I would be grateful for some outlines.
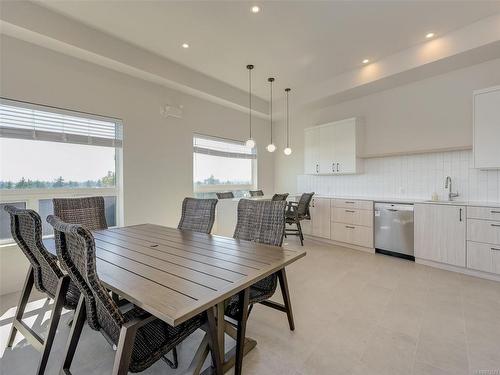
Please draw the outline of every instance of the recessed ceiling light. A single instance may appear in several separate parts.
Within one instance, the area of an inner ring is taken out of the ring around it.
[[[190,47],[188,43],[183,43],[182,46],[185,50],[186,49]]]
[[[435,34],[431,32],[426,34],[426,38],[429,39],[435,36]]]
[[[366,64],[370,62],[370,60],[369,59],[365,59],[361,62],[364,64]]]
[[[253,13],[257,13],[260,12],[260,7],[256,5],[254,6],[252,6],[251,10]]]

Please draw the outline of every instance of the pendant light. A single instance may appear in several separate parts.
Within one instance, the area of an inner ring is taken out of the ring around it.
[[[292,150],[290,146],[290,138],[289,117],[289,92],[291,91],[290,87],[285,89],[286,97],[286,147],[284,150],[284,154],[287,156],[291,154]]]
[[[256,144],[252,137],[252,95],[251,76],[251,72],[254,67],[254,65],[247,65],[246,68],[248,69],[249,75],[249,138],[246,142],[246,146],[253,149],[254,148]]]
[[[270,144],[266,147],[267,151],[273,153],[276,149],[276,147],[273,142],[273,107],[272,109],[273,101],[273,83],[275,79],[275,78],[271,77],[267,79],[270,84],[270,133],[271,137],[270,138]]]

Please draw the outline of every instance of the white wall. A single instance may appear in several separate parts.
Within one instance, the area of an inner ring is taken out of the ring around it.
[[[316,109],[299,109],[291,115],[291,129],[293,154],[286,158],[281,152],[276,159],[276,191],[296,191],[296,176],[303,173],[303,131],[305,127],[356,116],[364,117],[366,127],[364,155],[379,156],[391,154],[470,148],[472,144],[472,90],[500,84],[500,58],[480,64],[423,80],[328,107]],[[280,123],[278,139],[283,140],[283,127]],[[293,109],[293,95],[291,105]]]
[[[8,98],[61,107],[120,118],[124,125],[123,173],[124,185],[124,217],[126,225],[148,222],[172,226],[176,226],[179,219],[182,199],[192,194],[192,132],[244,140],[248,135],[248,116],[244,113],[134,78],[3,35],[0,40],[0,77],[1,81],[0,95]],[[0,294],[20,289],[27,264],[17,247],[0,248]],[[274,191],[273,156],[265,151],[269,135],[268,122],[255,118],[254,132],[258,147],[258,186],[268,194]],[[173,102],[185,106],[183,119],[165,118],[160,115],[160,106]]]

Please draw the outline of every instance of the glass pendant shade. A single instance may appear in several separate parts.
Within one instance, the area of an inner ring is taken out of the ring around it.
[[[272,143],[270,144],[266,147],[267,151],[272,153],[273,152],[276,150],[276,146]]]
[[[246,146],[250,148],[254,148],[256,145],[255,141],[251,138],[246,141]]]
[[[292,149],[290,147],[286,147],[284,150],[284,154],[287,156],[288,156],[292,153]]]

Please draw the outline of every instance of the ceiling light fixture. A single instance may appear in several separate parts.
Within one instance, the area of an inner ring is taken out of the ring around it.
[[[270,85],[270,136],[271,134],[270,140],[270,144],[266,147],[267,151],[273,153],[276,149],[276,147],[273,142],[273,106],[273,83],[275,80],[275,78],[271,77],[267,79]]]
[[[253,5],[251,9],[252,13],[259,13],[260,11],[260,7],[256,5],[254,7]]]
[[[371,61],[369,59],[365,59],[361,62],[364,64],[367,64]]]
[[[185,50],[186,49],[190,47],[188,43],[183,43],[182,46]]]
[[[245,67],[248,69],[249,75],[249,138],[246,142],[246,146],[253,149],[254,148],[256,144],[252,137],[252,95],[251,76],[251,72],[254,67],[255,66],[250,64]]]
[[[284,154],[287,156],[291,154],[292,150],[290,146],[290,137],[289,116],[289,92],[291,91],[290,87],[285,89],[286,97],[286,147],[284,150]]]
[[[434,33],[430,32],[431,33],[427,33],[426,36],[427,39],[433,38],[435,35]]]

